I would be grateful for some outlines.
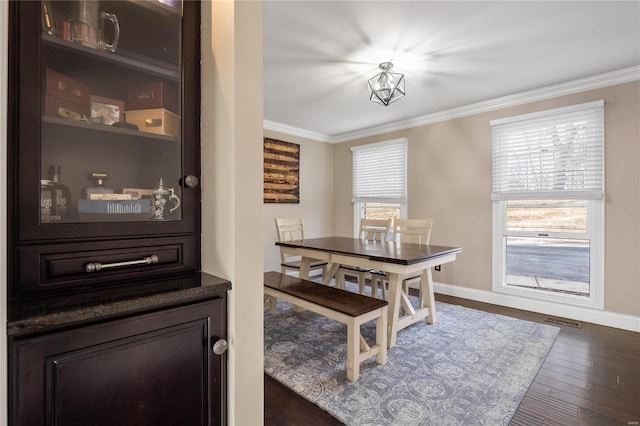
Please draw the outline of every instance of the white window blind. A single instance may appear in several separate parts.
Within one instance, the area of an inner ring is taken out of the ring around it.
[[[492,147],[493,177],[492,199],[519,199],[553,197],[598,199],[603,197],[604,191],[604,101],[601,100],[567,107],[491,121],[492,131]]]
[[[352,202],[376,201],[381,202],[399,202],[404,203],[406,199],[406,180],[407,138],[402,138],[378,143],[358,146],[351,148],[352,154]]]

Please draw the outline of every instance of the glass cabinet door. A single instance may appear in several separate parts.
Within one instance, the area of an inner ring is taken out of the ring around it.
[[[181,66],[182,6],[181,1],[111,1],[80,0],[76,1],[42,1],[41,61],[40,66],[41,141],[40,164],[40,224],[90,222],[175,221],[182,218],[182,193],[181,178],[183,174]]]
[[[9,198],[14,201],[18,241],[51,241],[74,238],[132,237],[190,233],[195,235],[199,233],[200,48],[200,3],[196,1],[162,0],[73,0],[69,1],[19,1],[11,3],[11,51],[9,119],[10,155],[17,160],[8,166],[16,186]]]
[[[8,159],[8,203],[9,287],[8,294],[13,313],[19,305],[59,297],[64,303],[74,295],[81,301],[95,292],[124,288],[138,280],[191,273],[200,269],[200,10],[200,1],[156,0],[59,0],[53,1],[13,1],[9,2]]]

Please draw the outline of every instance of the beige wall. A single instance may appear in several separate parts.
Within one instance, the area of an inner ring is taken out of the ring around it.
[[[257,425],[263,423],[263,339],[262,282],[263,264],[262,189],[263,57],[262,45],[263,3],[256,1],[217,1],[202,3],[202,263],[203,271],[230,279],[233,287],[228,299],[228,367],[229,425]]]
[[[272,270],[280,270],[280,262],[279,251],[275,245],[276,237],[274,218],[279,217],[303,217],[305,222],[305,237],[315,237],[333,235],[333,145],[276,132],[265,130],[263,136],[275,139],[300,144],[300,204],[264,204],[263,215],[265,271]]]
[[[491,292],[491,139],[490,120],[600,99],[605,99],[606,203],[605,311],[640,317],[640,192],[638,188],[640,181],[640,82],[634,82],[620,85],[518,106],[338,144],[334,152],[335,230],[337,235],[352,236],[351,172],[350,151],[351,146],[403,137],[408,138],[408,217],[434,218],[431,242],[436,244],[461,246],[464,250],[456,262],[443,266],[442,272],[434,272],[434,281]]]

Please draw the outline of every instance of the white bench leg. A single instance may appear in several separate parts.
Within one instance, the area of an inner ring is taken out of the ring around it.
[[[362,337],[360,333],[360,328],[363,323],[369,321],[358,318],[350,318],[347,323],[347,378],[352,381],[358,380],[360,363],[373,355],[372,351]],[[375,311],[377,314],[375,318],[376,322],[376,362],[384,365],[387,361],[387,305]]]
[[[264,302],[268,307],[270,313],[273,314],[277,311],[277,300],[275,297],[264,294]]]
[[[347,324],[347,360],[346,364],[348,380],[355,381],[359,379],[360,351],[360,327],[353,317]]]

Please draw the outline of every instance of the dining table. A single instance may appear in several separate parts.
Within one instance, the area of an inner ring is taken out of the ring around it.
[[[322,279],[323,285],[330,285],[340,265],[354,266],[384,273],[388,281],[388,300],[389,304],[387,325],[388,329],[387,335],[389,348],[396,345],[398,331],[423,319],[429,324],[436,322],[436,314],[432,274],[432,268],[454,261],[462,249],[458,247],[415,244],[390,241],[371,241],[364,239],[335,236],[275,242],[283,253],[301,257],[299,278],[309,279],[310,263],[315,260],[327,261],[328,265]],[[412,304],[402,284],[404,279],[420,274],[420,299],[417,307]]]

